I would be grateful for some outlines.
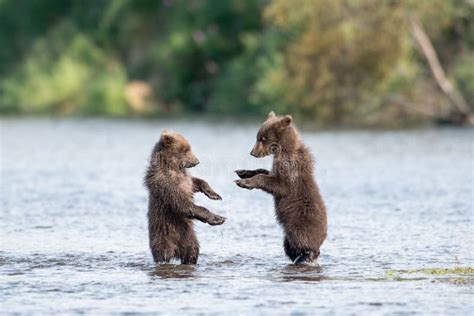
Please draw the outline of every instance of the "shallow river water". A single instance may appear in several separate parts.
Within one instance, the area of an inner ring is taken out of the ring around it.
[[[1,119],[0,292],[1,312],[86,313],[156,312],[174,314],[206,313],[255,314],[317,313],[322,314],[471,314],[474,307],[474,277],[472,273],[429,273],[427,269],[474,267],[474,206],[474,132],[468,129],[433,129],[398,131],[320,131],[303,133],[303,138],[316,157],[316,178],[328,208],[329,236],[322,248],[317,267],[294,267],[285,257],[282,246],[282,233],[275,220],[272,197],[262,192],[243,190],[233,184],[235,169],[269,167],[271,159],[255,159],[249,155],[259,124],[168,121],[72,120],[33,120]],[[191,173],[206,180],[223,197],[223,201],[212,201],[196,194],[196,202],[228,218],[224,225],[213,227],[200,223],[195,225],[201,246],[200,260],[196,266],[167,265],[155,266],[148,250],[146,214],[147,196],[142,180],[151,149],[163,128],[172,128],[187,137],[201,162]]]

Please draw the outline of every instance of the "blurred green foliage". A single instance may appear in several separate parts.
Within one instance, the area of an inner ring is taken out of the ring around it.
[[[406,18],[409,13],[420,17],[450,79],[457,85],[466,99],[472,103],[474,87],[473,60],[474,39],[472,2],[461,0],[332,0],[108,0],[83,1],[79,0],[0,0],[0,113],[33,114],[49,113],[62,114],[130,116],[175,113],[262,114],[271,110],[288,113],[322,124],[341,124],[392,125],[424,119],[409,107],[414,104],[442,110],[448,101],[436,87],[426,62],[414,43]]]

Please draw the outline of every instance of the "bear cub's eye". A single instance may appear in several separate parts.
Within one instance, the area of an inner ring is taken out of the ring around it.
[[[264,142],[265,140],[265,136],[264,138],[263,136],[259,138],[260,143],[261,142]]]

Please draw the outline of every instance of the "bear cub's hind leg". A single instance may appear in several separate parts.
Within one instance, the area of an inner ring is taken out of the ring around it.
[[[317,259],[319,255],[319,251],[317,252],[316,252],[312,250],[305,250],[297,248],[290,244],[289,240],[285,237],[284,244],[284,249],[286,254],[295,265],[308,264],[312,263],[313,262]]]
[[[153,258],[155,263],[169,263],[172,258],[176,256],[176,247],[174,244],[161,241],[157,242],[156,242],[151,245],[151,250]]]
[[[309,264],[313,263],[318,257],[319,255],[319,251],[317,252],[310,250],[309,251],[305,251],[299,256],[295,259],[293,263],[296,265]]]
[[[199,253],[198,255],[198,251],[190,250],[189,250],[182,256],[181,261],[182,264],[192,265],[197,264]]]
[[[180,253],[181,264],[197,264],[199,253],[199,244],[197,238],[193,229],[189,229],[181,238]]]
[[[298,252],[297,251],[290,243],[286,237],[284,240],[284,248],[286,255],[291,259],[289,260],[294,261],[302,254]]]

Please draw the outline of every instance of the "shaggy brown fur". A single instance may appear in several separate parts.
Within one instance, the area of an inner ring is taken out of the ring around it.
[[[197,263],[199,252],[199,245],[193,227],[192,219],[196,219],[211,225],[220,225],[224,223],[225,218],[215,214],[204,208],[193,203],[193,193],[202,192],[209,198],[215,200],[222,199],[209,185],[206,181],[187,175],[186,169],[196,166],[199,162],[192,152],[189,143],[179,134],[166,130],[162,132],[159,142],[155,146],[152,153],[150,164],[145,177],[145,184],[149,192],[148,222],[149,226],[149,243],[155,263],[168,262],[174,258],[179,258],[183,264],[193,264]]]
[[[272,111],[257,133],[257,141],[250,154],[256,157],[274,156],[272,170],[268,171],[264,169],[250,170],[236,170],[237,175],[242,179],[235,181],[238,186],[248,189],[260,189],[273,195],[275,204],[277,218],[285,232],[284,245],[285,253],[295,264],[299,264],[314,261],[320,254],[320,248],[327,235],[327,219],[325,206],[316,183],[313,178],[313,159],[309,151],[302,143],[296,129],[291,125],[292,121],[291,116],[277,117]]]

